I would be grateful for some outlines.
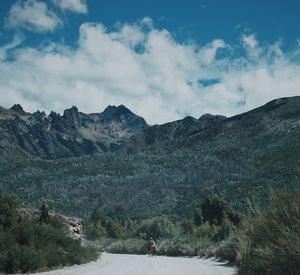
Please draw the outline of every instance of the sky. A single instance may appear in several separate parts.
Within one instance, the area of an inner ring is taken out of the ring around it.
[[[197,118],[206,113],[232,116],[262,105],[275,98],[300,95],[300,1],[294,0],[155,0],[0,0],[0,105],[7,108],[17,103],[21,104],[25,110],[31,112],[44,109],[48,114],[51,110],[61,113],[75,104],[84,113],[102,112],[108,105],[125,105],[135,113],[144,117],[149,124],[158,124],[183,118],[189,114]]]

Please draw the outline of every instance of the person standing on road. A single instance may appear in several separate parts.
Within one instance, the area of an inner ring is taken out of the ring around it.
[[[156,255],[157,250],[157,246],[153,238],[151,237],[148,243],[148,246],[149,256],[154,257],[152,256]]]

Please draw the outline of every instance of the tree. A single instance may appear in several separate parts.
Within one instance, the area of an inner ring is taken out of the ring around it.
[[[219,197],[209,197],[211,198],[207,198],[201,206],[201,210],[203,221],[201,222],[209,222],[210,225],[214,224],[215,225],[220,225],[225,221],[223,220],[227,219],[232,223],[237,226],[241,223],[241,218],[240,214],[229,206],[225,200]],[[200,219],[200,216],[196,218]],[[199,213],[196,214],[200,215]],[[196,219],[195,222],[196,224]]]
[[[43,223],[49,223],[50,219],[48,209],[45,204],[43,204],[40,209],[40,222]]]
[[[92,213],[90,219],[91,223],[96,224],[101,222],[103,218],[102,217],[98,209],[96,208],[95,208]]]
[[[2,191],[1,189],[0,192],[0,226],[1,226],[5,229],[9,228],[11,226],[14,219],[17,215],[17,208],[19,205],[18,201],[13,197],[5,195]]]
[[[107,230],[107,234],[108,232],[109,237],[114,238],[119,238],[123,237],[124,233],[124,226],[123,228],[122,224],[118,223],[108,223]]]
[[[222,199],[218,197],[209,197],[211,198],[207,198],[201,206],[201,208],[203,219],[204,222],[208,221],[210,225],[214,224],[217,225],[221,225],[221,224],[224,219],[226,215],[227,203]]]
[[[194,221],[195,225],[199,226],[202,225],[203,221],[202,211],[201,208],[196,208],[194,211]]]

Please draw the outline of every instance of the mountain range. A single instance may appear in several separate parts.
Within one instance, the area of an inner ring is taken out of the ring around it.
[[[186,216],[208,195],[215,194],[223,197],[240,209],[245,209],[249,200],[265,201],[269,188],[288,188],[299,184],[300,170],[300,97],[290,97],[277,99],[251,111],[229,118],[207,114],[198,119],[191,117],[160,125],[149,126],[144,119],[136,115],[124,106],[109,106],[102,113],[86,114],[79,112],[76,107],[64,111],[63,116],[52,112],[47,116],[44,112],[26,113],[20,105],[15,105],[10,109],[0,108],[0,187],[22,199],[27,205],[36,207],[45,202],[55,211],[61,211],[68,215],[75,215],[87,218],[95,207],[107,215],[116,216],[126,213],[129,217],[146,217],[162,213],[174,216]]]
[[[38,111],[32,114],[24,111],[21,105],[17,104],[8,109],[0,108],[0,143],[3,148],[15,147],[33,156],[50,159],[77,156],[102,152],[112,150],[127,140],[133,135],[149,127],[143,118],[134,114],[123,105],[117,106],[108,106],[102,113],[86,114],[78,111],[77,107],[73,107],[64,111],[63,115],[53,112],[48,115],[44,112]]]

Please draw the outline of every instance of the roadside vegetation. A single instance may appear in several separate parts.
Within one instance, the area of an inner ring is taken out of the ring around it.
[[[232,208],[226,201],[219,197],[210,196],[195,208],[193,212],[184,219],[172,218],[166,215],[161,215],[145,219],[128,219],[120,206],[108,216],[103,215],[95,208],[85,229],[86,236],[91,246],[82,246],[79,241],[72,239],[64,225],[48,215],[48,211],[45,206],[41,206],[39,218],[30,218],[20,215],[18,211],[20,204],[17,200],[0,192],[0,272],[9,273],[40,271],[68,265],[85,263],[98,257],[97,251],[107,251],[112,253],[147,254],[147,242],[151,236],[156,240],[159,255],[214,257],[236,264],[238,275],[264,274],[299,274],[300,266],[300,188],[289,192],[285,191],[272,192],[263,206],[249,206],[249,213],[243,215]]]
[[[41,207],[41,214],[39,218],[29,218],[21,215],[18,210],[21,205],[15,198],[5,195],[0,189],[0,273],[26,273],[34,271],[40,271],[69,265],[86,263],[97,258],[97,253],[94,248],[81,246],[80,242],[71,238],[68,231],[62,223],[49,216],[46,206]]]
[[[238,273],[239,275],[266,274],[274,275],[281,274],[288,274],[293,275],[299,274],[300,268],[300,189],[298,188],[290,192],[282,191],[271,194],[269,207],[265,209],[255,209],[255,215],[251,218],[245,220],[239,235],[239,251],[241,260]]]
[[[88,227],[88,236],[94,240],[105,250],[114,253],[147,254],[147,241],[151,236],[158,242],[158,255],[215,257],[221,260],[226,260],[237,265],[238,275],[267,274],[299,274],[300,262],[300,188],[289,191],[277,191],[270,194],[263,206],[249,206],[249,213],[242,215],[234,210],[222,199],[218,197],[209,197],[194,210],[193,217],[181,220],[172,219],[168,216],[162,215],[139,221],[126,220],[118,221],[108,221],[106,217],[102,217],[98,211],[94,211],[92,217],[97,217]]]
[[[235,261],[236,252],[235,233],[240,225],[241,221],[241,215],[235,211],[222,199],[218,197],[209,197],[191,213],[190,217],[182,220],[173,219],[165,215],[163,215],[141,220],[127,220],[122,217],[113,215],[114,218],[102,216],[96,208],[91,215],[90,224],[87,228],[86,232],[88,238],[98,244],[99,247],[112,253],[144,254],[147,253],[147,242],[151,236],[156,240],[158,247],[158,254],[172,256],[203,256],[205,257],[214,256],[231,261]]]

